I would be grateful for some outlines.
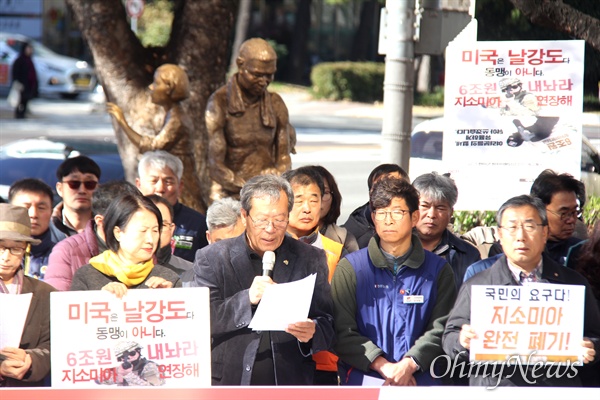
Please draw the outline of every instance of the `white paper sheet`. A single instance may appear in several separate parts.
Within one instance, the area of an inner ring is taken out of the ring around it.
[[[20,295],[0,293],[0,349],[7,347],[13,347],[18,348],[20,343],[21,338],[26,320],[32,297],[32,293],[20,294]]]
[[[304,279],[292,282],[273,285],[267,287],[260,302],[249,327],[254,330],[269,331],[284,331],[289,324],[307,320],[316,281],[316,274],[312,274]]]
[[[364,375],[363,379],[362,386],[383,386],[385,380],[378,378],[373,377],[366,375]]]

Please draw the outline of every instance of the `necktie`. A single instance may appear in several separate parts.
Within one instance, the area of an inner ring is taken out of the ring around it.
[[[521,272],[520,275],[520,283],[522,284],[525,282],[537,282],[537,279],[534,272],[527,274],[523,272]]]

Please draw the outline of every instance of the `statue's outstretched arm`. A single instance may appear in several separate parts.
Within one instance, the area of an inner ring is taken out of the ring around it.
[[[125,119],[124,115],[120,107],[114,103],[108,102],[107,105],[107,111],[117,122],[121,127],[126,134],[130,141],[136,145],[140,149],[143,139],[142,135],[134,131],[129,125]]]

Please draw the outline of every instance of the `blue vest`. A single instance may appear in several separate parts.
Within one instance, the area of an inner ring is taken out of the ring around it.
[[[378,268],[374,266],[369,257],[367,247],[346,256],[356,273],[356,290],[357,312],[356,319],[358,331],[384,351],[383,355],[389,362],[398,362],[425,332],[436,303],[437,293],[437,277],[447,261],[426,250],[424,262],[417,270],[403,265],[395,276],[389,269]],[[427,370],[414,375],[418,385],[430,385],[441,384],[434,381]],[[353,368],[347,376],[346,384],[362,384],[363,372]],[[380,378],[376,372],[372,371],[368,374]]]

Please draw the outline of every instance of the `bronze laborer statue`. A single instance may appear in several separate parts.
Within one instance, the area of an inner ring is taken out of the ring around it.
[[[213,183],[211,189],[211,200],[227,197],[239,197],[240,189],[248,179],[261,174],[280,174],[290,169],[291,165],[290,153],[294,152],[295,140],[295,132],[289,121],[288,110],[280,96],[266,90],[275,75],[277,56],[272,47],[264,39],[254,38],[246,41],[241,45],[237,62],[238,72],[233,75],[226,84],[213,93],[208,101],[205,118],[208,134],[209,147],[208,152],[208,166]]]
[[[181,181],[188,190],[184,189],[182,193],[181,200],[183,204],[193,205],[195,200],[191,196],[199,190],[200,184],[195,165],[191,135],[194,130],[192,120],[184,111],[181,102],[189,97],[189,82],[188,77],[184,70],[175,64],[164,64],[156,69],[153,82],[150,86],[152,103],[162,106],[166,113],[163,125],[159,133],[153,136],[139,134],[132,129],[127,122],[120,107],[112,103],[107,103],[107,111],[114,117],[129,139],[142,153],[154,150],[164,150],[181,159],[184,168]]]

